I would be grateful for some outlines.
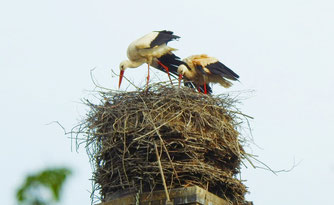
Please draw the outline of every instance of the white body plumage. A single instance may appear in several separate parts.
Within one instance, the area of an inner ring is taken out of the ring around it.
[[[148,70],[151,64],[155,67],[159,64],[161,65],[158,59],[163,56],[167,54],[171,54],[172,51],[177,50],[173,48],[168,46],[167,47],[167,43],[172,40],[180,38],[177,36],[173,35],[173,32],[167,31],[154,31],[134,41],[128,46],[127,53],[128,60],[125,60],[120,63],[120,79],[119,86],[120,86],[124,71],[128,68],[136,68],[140,66],[145,63],[149,64],[148,65]],[[165,66],[166,71],[168,72],[168,68]],[[149,79],[149,73],[148,75],[148,81]]]
[[[183,75],[187,80],[193,82],[196,86],[200,86],[204,85],[205,90],[206,88],[206,83],[218,83],[227,89],[229,87],[233,84],[228,80],[236,80],[240,77],[230,69],[220,62],[218,59],[203,54],[201,55],[193,55],[183,59],[183,64],[179,65],[177,72],[179,73],[180,77],[180,81]]]

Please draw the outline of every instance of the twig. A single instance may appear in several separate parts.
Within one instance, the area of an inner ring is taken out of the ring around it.
[[[168,203],[170,200],[170,199],[166,183],[162,167],[159,154],[156,143],[154,141],[155,152],[156,150],[156,155],[158,163],[161,176],[163,183],[164,188],[166,196]]]
[[[125,79],[133,86],[138,90],[142,90],[138,87],[130,80],[125,76],[123,74],[123,78]],[[119,76],[119,75],[115,73],[113,69],[111,69],[111,71],[114,75]]]

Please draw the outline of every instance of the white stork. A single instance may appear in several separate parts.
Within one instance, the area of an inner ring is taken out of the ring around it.
[[[167,46],[167,43],[175,39],[181,38],[179,36],[173,35],[173,32],[164,30],[162,31],[155,31],[148,34],[136,40],[129,45],[127,51],[127,55],[129,60],[126,60],[120,63],[120,67],[119,86],[120,87],[124,73],[125,69],[130,68],[136,68],[140,66],[145,63],[149,64],[148,65],[147,86],[149,81],[150,75],[149,71],[150,65],[154,67],[167,73],[170,80],[170,76],[169,72],[171,71],[172,73],[177,75],[177,66],[180,64],[179,58],[171,52],[177,49]]]
[[[217,59],[203,54],[201,55],[193,55],[188,57],[184,59],[182,64],[178,66],[179,80],[179,86],[183,76],[187,80],[192,82],[198,89],[200,86],[204,86],[204,93],[207,94],[207,83],[218,83],[227,89],[229,87],[233,84],[227,80],[231,80],[235,81],[240,77],[234,72]]]

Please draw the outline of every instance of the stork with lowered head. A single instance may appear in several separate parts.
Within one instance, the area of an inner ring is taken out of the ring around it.
[[[154,67],[162,71],[167,73],[171,82],[170,72],[177,75],[177,68],[181,62],[178,57],[171,52],[177,49],[167,46],[167,43],[173,40],[179,39],[180,37],[175,35],[170,31],[162,30],[164,31],[153,31],[134,41],[128,46],[127,52],[128,60],[125,60],[120,63],[119,88],[121,84],[124,72],[127,68],[136,68],[147,62],[148,67],[147,84],[147,88],[150,77],[150,66]]]
[[[238,80],[239,76],[229,68],[222,63],[217,59],[204,54],[201,55],[193,55],[183,59],[183,63],[179,64],[177,71],[179,75],[179,84],[180,86],[181,79],[185,78],[184,79],[191,82],[198,88],[203,85],[204,89],[204,93],[207,94],[208,90],[208,83],[218,83],[224,87],[228,88],[233,84],[229,80],[234,81]]]

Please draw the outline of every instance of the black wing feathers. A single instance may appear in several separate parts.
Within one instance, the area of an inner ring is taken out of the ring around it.
[[[172,53],[168,54],[166,54],[162,56],[159,58],[158,59],[161,63],[169,68],[170,74],[172,76],[176,78],[178,78],[178,74],[179,75],[177,71],[179,65],[184,64],[188,67],[190,67],[182,61],[181,61],[180,57],[179,57]],[[190,88],[196,89],[197,87],[191,82],[187,81],[183,83],[185,84],[184,85]],[[212,88],[207,83],[207,91],[210,95],[212,92]],[[162,71],[166,73],[166,70],[160,65],[158,65],[157,68]],[[203,85],[198,87],[200,89],[203,94],[204,92],[204,87]]]
[[[178,76],[178,74],[177,70],[179,65],[183,63],[182,62],[179,57],[172,53],[169,53],[164,55],[157,59],[161,62],[161,63],[169,68],[169,71],[170,73],[175,75]],[[166,72],[164,68],[160,65],[159,64],[158,69],[163,71]]]
[[[196,68],[198,70],[204,75],[206,75],[206,73],[201,65],[197,65]]]
[[[228,79],[233,80],[237,80],[239,77],[239,75],[238,75],[229,68],[222,63],[218,61],[215,63],[213,63],[206,66],[206,68],[208,68],[212,74],[219,75]]]
[[[154,46],[161,45],[165,43],[166,45],[169,41],[173,41],[172,40],[180,38],[179,36],[173,35],[173,32],[172,31],[168,31],[164,30],[162,31],[158,31],[159,33],[155,39],[151,42],[150,47],[153,48]]]

